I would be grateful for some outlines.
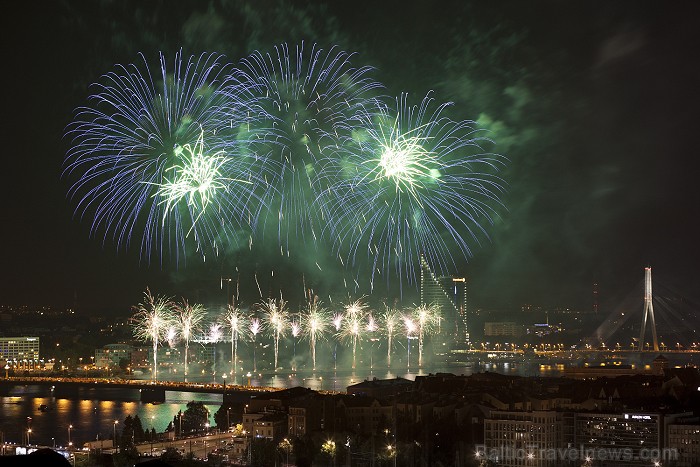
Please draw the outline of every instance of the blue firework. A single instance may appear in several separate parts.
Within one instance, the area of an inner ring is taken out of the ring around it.
[[[239,101],[238,93],[243,89],[256,108],[250,113],[256,124],[250,127],[245,139],[251,142],[250,152],[257,155],[258,172],[265,174],[267,185],[259,185],[259,197],[265,200],[270,209],[260,219],[257,238],[273,237],[278,241],[282,255],[289,255],[290,246],[299,241],[313,246],[318,238],[318,224],[330,215],[324,205],[319,203],[319,195],[326,187],[320,177],[332,154],[323,148],[336,145],[339,140],[350,135],[359,121],[359,116],[372,101],[373,93],[382,86],[371,78],[371,67],[354,67],[351,63],[352,54],[333,48],[326,50],[314,46],[305,49],[303,43],[292,50],[286,43],[276,46],[273,53],[263,54],[257,51],[241,61],[233,74],[231,92]]]
[[[469,258],[472,254],[472,247],[488,236],[484,225],[492,223],[496,215],[504,185],[498,174],[505,160],[502,156],[483,151],[482,146],[490,143],[470,120],[455,121],[445,116],[445,110],[451,103],[436,104],[430,93],[417,105],[410,105],[406,93],[396,99],[395,106],[381,105],[378,112],[370,111],[363,116],[364,130],[358,131],[338,147],[333,158],[335,165],[329,166],[323,178],[334,179],[323,195],[328,210],[336,214],[329,219],[327,229],[334,239],[335,250],[344,263],[356,270],[371,270],[370,281],[373,285],[378,273],[407,279],[412,283],[416,282],[420,255],[424,256],[433,269],[439,274],[455,273],[455,257]]]
[[[242,227],[254,222],[255,214],[244,207],[257,205],[250,202],[257,176],[250,169],[252,158],[238,153],[236,136],[242,126],[249,124],[250,112],[244,110],[249,101],[231,103],[231,95],[220,92],[230,68],[219,54],[205,54],[185,58],[180,50],[169,67],[162,53],[154,75],[144,55],[141,64],[118,65],[95,84],[87,106],[79,108],[67,131],[72,143],[65,161],[64,175],[70,182],[69,196],[76,204],[75,214],[91,220],[91,234],[113,240],[120,249],[137,244],[143,258],[150,262],[153,255],[163,258],[172,256],[177,262],[194,250],[203,255],[214,253],[235,241]]]

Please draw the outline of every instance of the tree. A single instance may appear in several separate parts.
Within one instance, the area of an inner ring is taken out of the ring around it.
[[[218,429],[224,431],[228,430],[230,422],[231,423],[235,421],[231,419],[231,413],[232,411],[230,405],[223,403],[214,415],[214,420]]]
[[[183,460],[183,455],[179,452],[177,448],[171,447],[167,447],[161,456],[161,460],[166,463],[173,465],[177,464]]]
[[[253,465],[266,466],[275,465],[276,461],[277,451],[275,443],[270,439],[253,437],[249,446],[250,451],[251,449],[250,457]]]
[[[137,443],[141,442],[146,441],[147,437],[146,437],[142,422],[137,413],[133,420],[134,442]]]
[[[171,423],[174,428],[177,435],[181,437],[183,433],[199,432],[204,431],[209,420],[209,412],[202,402],[191,401],[187,403],[187,409],[183,412],[178,412]],[[182,429],[182,433],[180,432],[180,428]]]
[[[315,456],[317,449],[311,436],[307,434],[302,438],[295,438],[293,441],[293,455],[297,466],[311,466]]]

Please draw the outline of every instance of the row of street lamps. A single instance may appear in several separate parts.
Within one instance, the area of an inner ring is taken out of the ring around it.
[[[31,436],[32,430],[31,426],[29,426],[31,422],[31,417],[27,417],[28,426],[27,431],[27,445],[30,446],[31,442],[30,438]],[[68,448],[70,449],[72,448],[71,431],[74,425],[70,424],[69,423],[68,430]],[[50,438],[52,439],[53,446],[55,449],[55,439],[54,437]]]

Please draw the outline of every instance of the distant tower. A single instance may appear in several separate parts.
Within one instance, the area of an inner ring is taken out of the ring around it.
[[[467,313],[466,308],[467,304],[466,279],[452,276],[436,277],[425,258],[421,255],[420,298],[421,305],[437,305],[440,310],[441,319],[440,328],[440,334],[447,336],[456,344],[469,344],[469,336],[466,317]]]
[[[593,312],[597,314],[598,312],[598,286],[597,282],[593,282]]]
[[[642,351],[644,346],[644,339],[647,317],[650,317],[654,351],[659,351],[658,341],[653,308],[652,297],[651,267],[645,267],[645,283],[644,306],[643,318],[639,342],[639,350]]]

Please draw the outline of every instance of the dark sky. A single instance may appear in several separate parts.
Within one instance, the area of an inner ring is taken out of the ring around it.
[[[205,301],[221,299],[220,276],[233,276],[238,266],[243,289],[252,287],[255,272],[266,289],[289,288],[299,291],[308,280],[322,297],[341,290],[333,273],[319,278],[298,264],[254,264],[233,257],[180,268],[141,264],[137,251],[118,251],[112,242],[89,237],[89,222],[74,219],[60,170],[69,142],[62,137],[76,107],[85,104],[89,85],[117,65],[137,61],[139,52],[155,58],[160,50],[170,56],[182,46],[188,53],[221,52],[234,63],[254,50],[267,51],[283,41],[293,45],[303,40],[358,53],[352,63],[377,67],[377,77],[393,96],[405,91],[421,96],[431,89],[439,101],[454,101],[454,118],[476,120],[491,131],[496,151],[507,156],[505,208],[495,225],[487,227],[491,240],[474,246],[474,256],[456,272],[468,277],[472,306],[517,310],[523,303],[589,309],[592,302],[592,284],[597,281],[601,300],[611,308],[643,279],[643,267],[652,266],[655,278],[697,302],[700,280],[697,115],[700,107],[699,9],[698,2],[600,1],[420,1],[291,2],[271,1],[87,1],[24,2],[14,16],[5,15],[3,64],[5,91],[3,124],[5,200],[3,208],[0,304],[70,306],[76,301],[80,310],[96,313],[124,312],[140,300],[147,285],[156,292]],[[415,300],[415,293],[408,289],[405,300]],[[384,293],[396,298],[396,289]]]

